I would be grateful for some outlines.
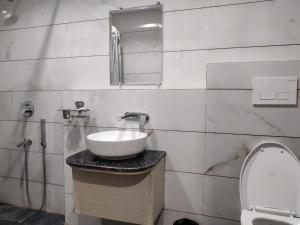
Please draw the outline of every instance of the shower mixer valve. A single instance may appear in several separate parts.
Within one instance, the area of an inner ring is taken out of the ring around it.
[[[32,140],[28,138],[24,138],[24,140],[16,145],[18,146],[16,147],[20,148],[21,146],[25,147],[23,148],[26,149],[32,145]]]
[[[24,118],[28,118],[32,117],[32,116],[34,113],[34,103],[32,101],[28,100],[24,101],[24,102],[22,106],[23,112],[23,116]]]

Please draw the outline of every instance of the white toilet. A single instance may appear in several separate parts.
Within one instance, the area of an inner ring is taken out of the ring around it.
[[[256,146],[248,155],[242,167],[240,178],[240,196],[242,208],[241,221],[241,225],[300,225],[300,162],[290,149],[281,144],[272,142],[265,142]]]

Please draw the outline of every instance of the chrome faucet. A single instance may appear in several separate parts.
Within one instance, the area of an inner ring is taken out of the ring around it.
[[[23,146],[24,148],[25,149],[26,149],[32,145],[32,140],[28,138],[24,138],[23,141],[17,144],[17,148],[19,148]]]
[[[144,113],[136,112],[125,112],[123,115],[118,118],[119,121],[124,120],[122,119],[133,121],[138,121],[139,123],[139,130],[144,130],[145,123],[146,124],[149,120],[150,118],[148,114]]]

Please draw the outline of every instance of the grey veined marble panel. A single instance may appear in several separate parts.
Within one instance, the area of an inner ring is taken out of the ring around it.
[[[241,168],[245,158],[252,149],[258,144],[265,141],[276,142],[282,143],[292,150],[296,156],[300,159],[300,138],[293,138],[275,137],[261,136],[239,135],[226,134],[222,134],[206,133],[206,139],[205,160],[204,164],[206,174],[213,175],[231,177],[239,178]]]
[[[63,24],[55,26],[51,26],[7,31],[1,31],[0,40],[0,61],[32,59],[66,57],[85,56],[98,55],[108,55],[109,44],[108,43],[108,20],[101,20],[97,21],[90,21],[77,23]]]
[[[300,110],[299,106],[295,107],[283,107],[279,106],[273,107],[254,107],[251,101],[252,95],[252,91],[244,90],[211,90],[207,91],[206,112],[206,130],[210,132],[244,134],[266,135],[277,136],[281,136],[300,137]]]
[[[300,32],[298,28],[300,17],[298,12],[300,7],[300,2],[296,0],[291,0],[288,5],[285,0],[278,0],[276,1],[261,1],[254,4],[236,4],[228,6],[185,11],[180,11],[173,13],[166,13],[164,16],[164,51],[170,51],[185,50],[225,48],[278,45],[293,44],[300,44]]]
[[[0,120],[8,120],[10,118],[11,108],[12,107],[11,103],[12,99],[12,93],[10,92],[0,92]]]
[[[204,211],[205,215],[207,215],[215,217],[231,219],[238,220],[240,219],[241,211],[239,192],[239,180],[234,178],[226,178],[222,177],[206,176],[205,179],[204,202]]]
[[[119,121],[116,119],[125,112],[132,111],[137,111],[146,112],[150,115],[150,119],[145,128],[154,129],[192,131],[205,131],[205,90],[95,90],[93,91],[69,91],[63,92],[63,104],[64,108],[74,108],[74,101],[81,100],[86,101],[86,107],[91,109],[89,122],[87,121],[86,125],[102,127],[116,127],[137,128],[138,124],[136,122],[124,121]]]
[[[24,101],[31,100],[34,104],[34,113],[31,118],[28,119],[28,121],[39,121],[43,118],[48,122],[62,122],[62,118],[61,114],[58,110],[62,108],[62,95],[60,91],[31,91],[29,92],[13,92],[12,97],[12,110],[10,118],[12,120],[23,120],[22,105]]]
[[[273,62],[275,61],[265,62],[256,62],[224,63],[217,63],[207,64],[207,89],[252,89],[252,79],[256,77],[281,77],[294,76],[300,78],[300,61],[298,60],[296,61],[281,61]]]
[[[0,148],[9,149],[17,149],[17,144],[22,140],[24,136],[29,137],[33,142],[30,148],[30,151],[41,152],[40,137],[40,123],[38,122],[4,121],[0,121]],[[62,150],[63,142],[63,128],[61,124],[53,123],[46,123],[47,148],[47,153],[58,154],[63,155],[63,148]]]
[[[243,4],[221,7],[212,8],[210,12],[209,28],[210,44],[211,48],[254,46],[274,45],[295,44],[300,44],[300,30],[298,29],[300,21],[300,16],[299,12],[300,4],[299,0],[291,0],[287,2],[286,0],[277,0],[275,1],[271,1],[257,2],[257,4]]]

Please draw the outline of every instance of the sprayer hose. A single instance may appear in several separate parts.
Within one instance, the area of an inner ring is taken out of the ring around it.
[[[25,174],[26,192],[27,198],[30,208],[41,211],[44,209],[46,200],[46,153],[46,146],[42,146],[43,162],[43,195],[42,204],[39,208],[35,208],[31,202],[29,184],[29,176],[28,161],[29,147],[27,144],[24,148],[25,152]]]

